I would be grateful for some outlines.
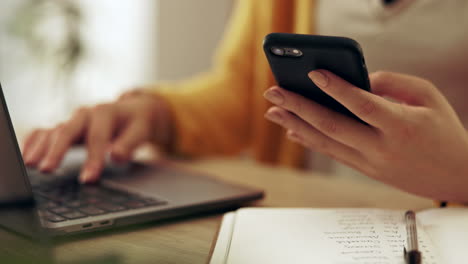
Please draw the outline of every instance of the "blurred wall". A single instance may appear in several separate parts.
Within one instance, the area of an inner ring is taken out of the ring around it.
[[[211,64],[213,54],[221,37],[230,14],[234,0],[160,0],[158,10],[159,14],[157,20],[158,40],[157,55],[158,69],[155,77],[159,80],[174,80],[183,78],[208,69]]]
[[[25,127],[50,126],[68,117],[75,108],[83,104],[92,104],[113,99],[125,90],[153,80],[158,64],[156,57],[157,37],[154,32],[157,21],[157,1],[151,0],[98,0],[73,0],[67,1],[79,11],[77,26],[79,30],[75,35],[82,47],[78,62],[72,71],[63,71],[64,67],[60,60],[64,48],[70,48],[66,39],[70,21],[65,19],[67,13],[61,6],[60,1],[50,0],[46,1],[32,0],[0,0],[0,78],[15,127]],[[42,45],[32,44],[37,37]]]

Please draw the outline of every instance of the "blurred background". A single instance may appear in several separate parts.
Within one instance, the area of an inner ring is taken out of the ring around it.
[[[68,117],[77,106],[112,100],[126,90],[161,80],[175,80],[184,78],[210,68],[211,58],[221,36],[232,7],[232,0],[85,0],[1,0],[0,5],[0,78],[16,131],[23,133],[35,127],[45,127],[50,126]]]

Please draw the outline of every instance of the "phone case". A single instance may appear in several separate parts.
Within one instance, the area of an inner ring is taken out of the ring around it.
[[[275,78],[279,86],[288,90],[295,92],[320,104],[327,107],[363,122],[341,104],[326,94],[311,81],[308,76],[308,72],[318,69],[324,69],[334,73],[352,84],[364,90],[370,91],[368,75],[361,49],[359,44],[352,39],[341,37],[279,33],[272,33],[265,37],[263,48]],[[279,56],[273,53],[272,48],[282,48],[297,49],[303,53],[299,56]]]

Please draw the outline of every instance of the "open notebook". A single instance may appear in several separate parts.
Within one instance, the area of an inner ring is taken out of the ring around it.
[[[349,264],[363,263],[370,264],[404,264],[403,249],[406,243],[406,229],[404,219],[405,211],[373,209],[290,209],[246,208],[225,215],[220,228],[216,245],[211,258],[210,264],[255,264],[262,263],[275,264],[294,263]],[[468,208],[448,208],[446,209],[431,209],[417,213],[419,246],[423,256],[423,264],[441,264],[468,263]]]

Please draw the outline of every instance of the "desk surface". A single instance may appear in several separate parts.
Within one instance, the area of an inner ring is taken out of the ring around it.
[[[411,208],[416,209],[428,208],[432,206],[432,201],[414,196],[384,185],[369,179],[356,179],[304,172],[281,168],[264,167],[249,161],[229,160],[209,160],[194,162],[182,165],[201,171],[230,182],[243,184],[261,188],[265,190],[266,196],[262,201],[256,202],[254,206],[283,207],[375,207],[401,209]],[[129,227],[121,229],[85,235],[59,243],[53,248],[53,252],[58,262],[106,256],[112,256],[119,259],[119,263],[206,263],[222,217],[222,212],[195,216],[187,218]],[[0,239],[5,246],[19,237],[0,229]]]

